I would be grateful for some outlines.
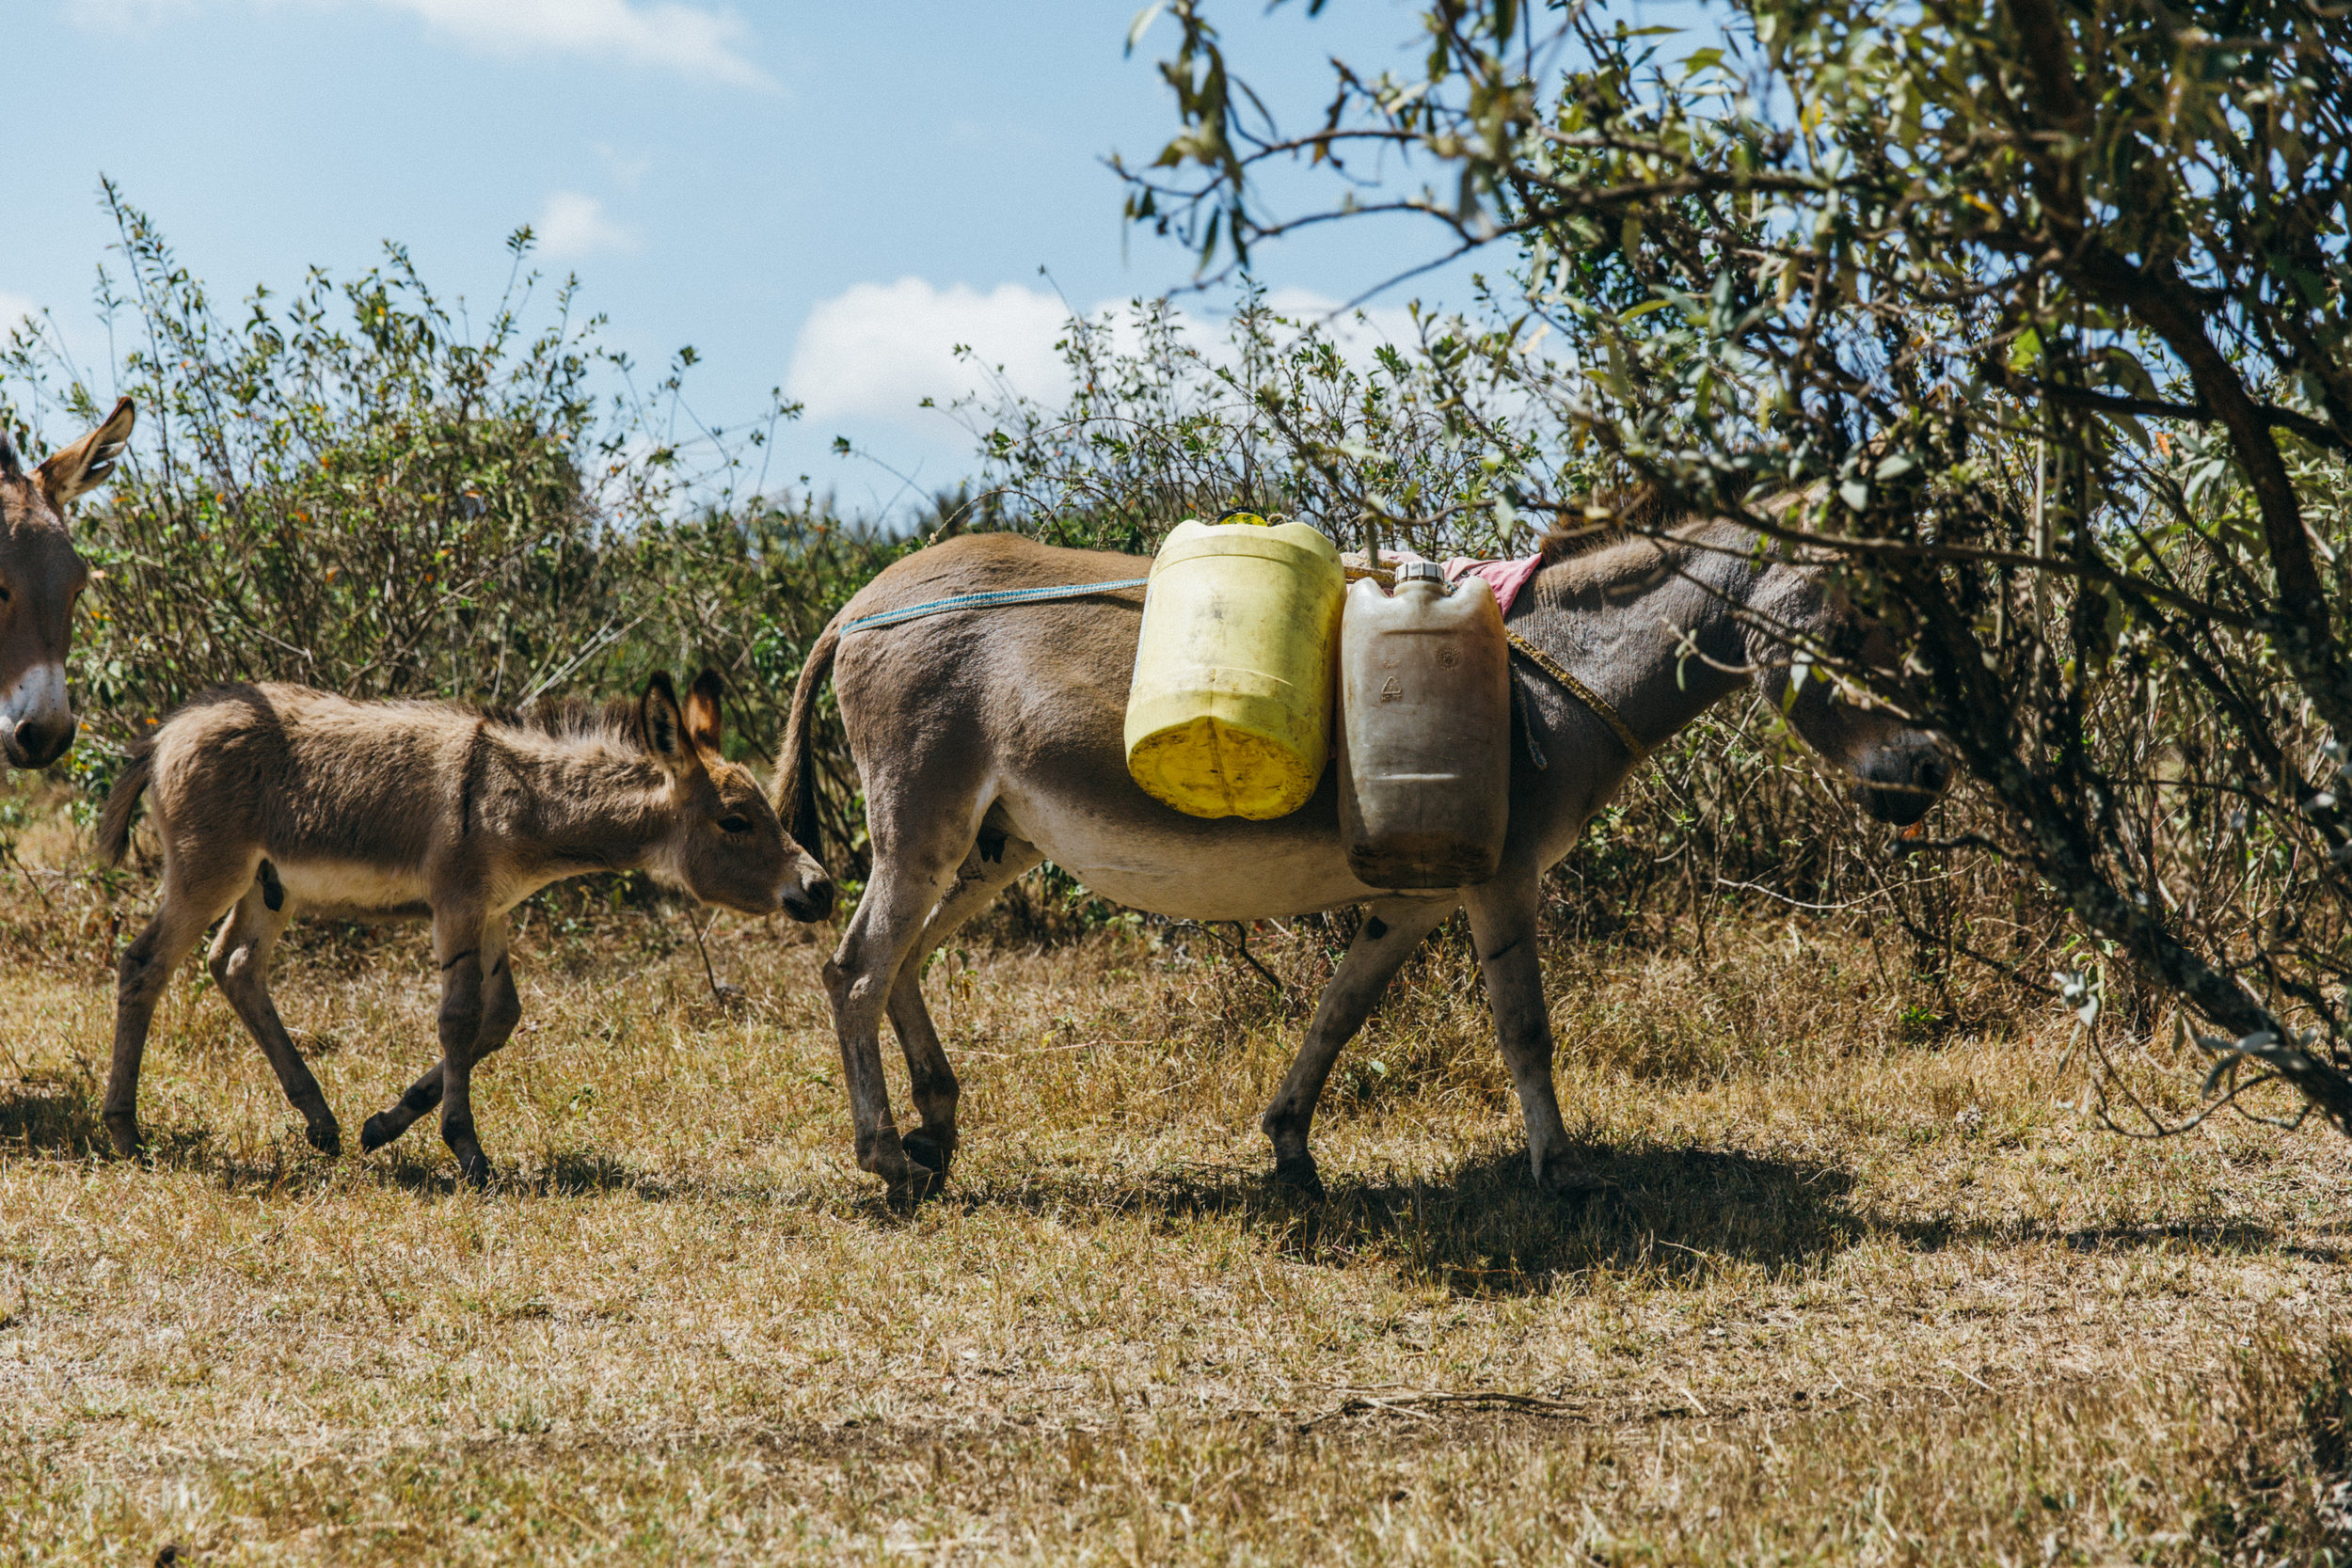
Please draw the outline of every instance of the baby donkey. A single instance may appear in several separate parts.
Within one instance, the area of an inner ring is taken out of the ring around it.
[[[822,868],[789,839],[750,772],[723,759],[719,676],[706,670],[681,707],[668,676],[656,673],[638,701],[499,712],[424,701],[359,702],[294,685],[234,685],[200,694],[144,739],[104,805],[100,847],[119,862],[140,795],[151,794],[164,855],[162,907],[120,959],[115,1047],[103,1119],[119,1153],[137,1149],[136,1083],[153,1012],[171,975],[212,922],[229,913],[209,951],[212,974],[269,1060],[316,1148],[340,1153],[340,1126],[274,1007],[266,984],[271,948],[295,913],[356,920],[429,918],[443,988],[437,1023],[443,1060],[364,1128],[365,1148],[387,1144],[438,1102],[442,1135],[470,1183],[489,1174],[470,1117],[469,1080],[475,1064],[505,1044],[520,1015],[508,948],[508,911],[538,888],[590,870],[644,869],[701,899],[761,916],[781,909],[806,922],[828,914],[834,891]]]

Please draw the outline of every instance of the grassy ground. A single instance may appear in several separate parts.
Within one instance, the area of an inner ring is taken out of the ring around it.
[[[721,921],[711,957],[743,1000],[714,1001],[683,926],[630,911],[530,922],[517,942],[527,1022],[477,1082],[477,1118],[501,1176],[486,1196],[461,1191],[428,1123],[392,1150],[329,1163],[309,1152],[260,1055],[195,966],[160,1014],[142,1104],[157,1152],[141,1164],[100,1158],[93,1074],[103,1075],[117,926],[144,917],[146,893],[12,875],[0,897],[7,1025],[0,1033],[0,1560],[356,1562],[730,1560],[1783,1562],[2314,1561],[2352,1541],[2344,1417],[2352,1387],[2343,1141],[2225,1124],[2169,1144],[2129,1144],[2088,1122],[2062,1015],[2024,1015],[1905,978],[1903,955],[1857,934],[1754,913],[1713,924],[1703,954],[1680,937],[1549,954],[1565,1100],[1613,1192],[1577,1208],[1536,1196],[1458,934],[1435,942],[1343,1065],[1317,1135],[1331,1200],[1319,1208],[1267,1190],[1256,1121],[1304,1020],[1199,931],[1161,944],[1114,932],[1048,952],[978,944],[939,959],[928,988],[965,1082],[966,1144],[949,1196],[904,1217],[855,1168],[813,943],[786,928]],[[313,939],[281,961],[278,1001],[354,1136],[431,1055],[433,995],[421,932]],[[1263,936],[1274,967],[1304,985],[1321,974],[1321,933]]]

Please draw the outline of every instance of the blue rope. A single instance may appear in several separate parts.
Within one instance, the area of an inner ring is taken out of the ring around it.
[[[845,637],[855,631],[887,626],[949,611],[1089,596],[1107,592],[1149,586],[1149,578],[1041,588],[1001,590],[966,594],[862,616],[842,626],[840,636]]]

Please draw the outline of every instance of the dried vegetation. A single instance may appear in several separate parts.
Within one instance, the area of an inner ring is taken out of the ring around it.
[[[1717,910],[1701,953],[1688,921],[1632,922],[1549,955],[1565,1099],[1612,1191],[1580,1209],[1534,1195],[1460,931],[1435,939],[1343,1064],[1318,1132],[1332,1200],[1317,1208],[1268,1190],[1255,1126],[1341,932],[1311,920],[1251,937],[1279,993],[1217,934],[1180,927],[1032,941],[1015,911],[936,959],[928,989],[965,1080],[968,1143],[947,1198],[900,1217],[855,1168],[812,939],[723,918],[708,946],[738,999],[714,999],[681,913],[576,898],[539,908],[517,939],[527,1022],[481,1078],[501,1176],[485,1196],[463,1191],[428,1128],[386,1153],[328,1163],[309,1152],[262,1059],[195,964],[160,1012],[147,1072],[151,1163],[106,1160],[94,1109],[110,1018],[113,932],[145,910],[146,885],[35,870],[0,888],[10,1022],[0,1056],[0,1560],[346,1562],[788,1560],[1753,1562],[2314,1561],[2352,1541],[2344,1419],[2352,1403],[2342,1140],[2221,1122],[2166,1144],[2126,1142],[2088,1121],[2070,1015],[1914,971],[1910,944],[1788,911]],[[395,1095],[430,1050],[434,999],[422,934],[309,932],[285,957],[280,1004],[347,1121]],[[16,851],[34,867],[74,864],[66,819],[41,816]]]

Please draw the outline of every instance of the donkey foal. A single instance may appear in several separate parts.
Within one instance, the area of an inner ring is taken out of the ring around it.
[[[644,869],[701,899],[761,916],[782,909],[803,921],[824,918],[834,895],[823,870],[788,838],[749,771],[722,758],[721,680],[706,670],[681,707],[667,675],[655,674],[638,702],[495,713],[437,702],[357,702],[295,685],[230,686],[199,695],[144,740],[104,806],[100,846],[119,863],[140,794],[151,793],[164,856],[162,907],[121,958],[113,1061],[103,1117],[118,1152],[139,1148],[135,1101],[141,1057],[154,1009],[170,976],[212,922],[228,912],[209,954],[219,988],[265,1053],[316,1148],[340,1153],[340,1126],[275,1010],[266,986],[270,951],[295,913],[364,920],[429,918],[443,988],[437,1023],[443,1060],[364,1129],[365,1147],[381,1147],[438,1102],[443,1137],[470,1183],[489,1174],[469,1114],[472,1067],[506,1042],[520,1016],[508,949],[508,911],[541,886],[591,870]]]

